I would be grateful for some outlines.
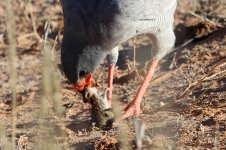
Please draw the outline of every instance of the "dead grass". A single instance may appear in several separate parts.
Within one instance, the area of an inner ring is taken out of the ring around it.
[[[16,96],[17,92],[16,90],[17,80],[17,72],[16,65],[17,61],[16,50],[16,40],[15,33],[16,29],[15,20],[15,14],[12,10],[11,0],[9,0],[8,2],[7,0],[6,10],[7,14],[6,19],[7,17],[6,21],[7,33],[9,42],[8,55],[9,73],[10,79],[9,83],[11,91],[12,105],[12,112],[11,116],[12,120],[12,130],[11,149],[16,149],[16,120],[17,112],[16,108],[17,102]]]

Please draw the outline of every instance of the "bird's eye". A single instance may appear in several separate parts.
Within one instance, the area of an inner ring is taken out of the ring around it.
[[[85,70],[81,70],[79,73],[79,77],[84,77],[88,72]]]

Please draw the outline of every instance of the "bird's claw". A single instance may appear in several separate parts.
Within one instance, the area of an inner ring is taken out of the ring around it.
[[[134,115],[134,116],[138,117],[141,113],[140,104],[132,103],[130,103],[124,110],[124,114],[122,115],[122,119],[125,119],[129,117]]]

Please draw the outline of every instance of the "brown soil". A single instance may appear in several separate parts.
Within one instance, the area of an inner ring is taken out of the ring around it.
[[[40,0],[34,1],[32,5],[19,0],[14,2],[13,8],[16,13],[17,36],[17,97],[16,136],[18,149],[34,149],[36,137],[42,133],[38,127],[38,119],[40,111],[40,91],[42,56],[39,38],[43,35],[45,23],[48,21],[52,30],[48,40],[53,43],[56,36],[58,36],[55,53],[56,59],[56,70],[62,78],[62,87],[61,91],[64,109],[64,116],[60,118],[54,114],[53,98],[49,98],[49,103],[50,111],[46,128],[42,129],[48,131],[48,137],[57,140],[59,150],[68,147],[72,149],[119,149],[123,142],[121,132],[125,132],[133,149],[136,149],[134,121],[141,120],[145,123],[145,130],[143,144],[143,149],[226,149],[226,49],[226,23],[225,19],[226,13],[222,8],[215,3],[209,7],[203,7],[208,4],[199,5],[185,0],[180,0],[175,17],[175,32],[177,36],[176,49],[169,54],[161,61],[154,78],[150,84],[146,92],[142,102],[142,114],[138,119],[131,118],[126,121],[126,131],[119,130],[120,126],[115,127],[112,129],[103,129],[95,127],[91,122],[90,105],[83,102],[81,95],[77,93],[67,81],[60,73],[59,51],[62,38],[63,26],[63,21],[61,8],[57,0]],[[151,56],[150,51],[150,41],[148,36],[140,36],[136,38],[137,51],[136,58],[137,63],[136,70],[133,69],[133,40],[130,40],[122,45],[117,68],[115,72],[114,87],[114,91],[115,101],[119,100],[122,105],[127,104],[133,99],[146,71],[147,66]],[[9,88],[9,80],[7,55],[8,41],[5,23],[5,2],[1,0],[0,8],[0,116],[5,128],[7,137],[11,138],[11,92]],[[97,71],[95,75],[95,86],[104,91],[106,88],[106,79],[107,69],[106,65],[102,65]],[[37,35],[34,31],[32,27],[32,17],[37,29]],[[202,15],[204,11],[208,13],[206,21]],[[222,64],[213,70],[211,70],[216,64]],[[0,150],[4,144],[0,138]],[[191,41],[186,45],[180,46],[188,41]],[[197,16],[189,12],[196,12]]]

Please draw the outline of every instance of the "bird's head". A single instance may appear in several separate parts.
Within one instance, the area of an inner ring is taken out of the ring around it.
[[[106,55],[105,54],[101,47],[97,46],[83,44],[74,42],[70,43],[67,41],[63,40],[62,45],[61,52],[61,56],[62,66],[65,74],[67,78],[73,85],[75,89],[79,91],[83,91],[85,87],[91,87],[91,84],[92,76],[96,69],[101,63]]]

